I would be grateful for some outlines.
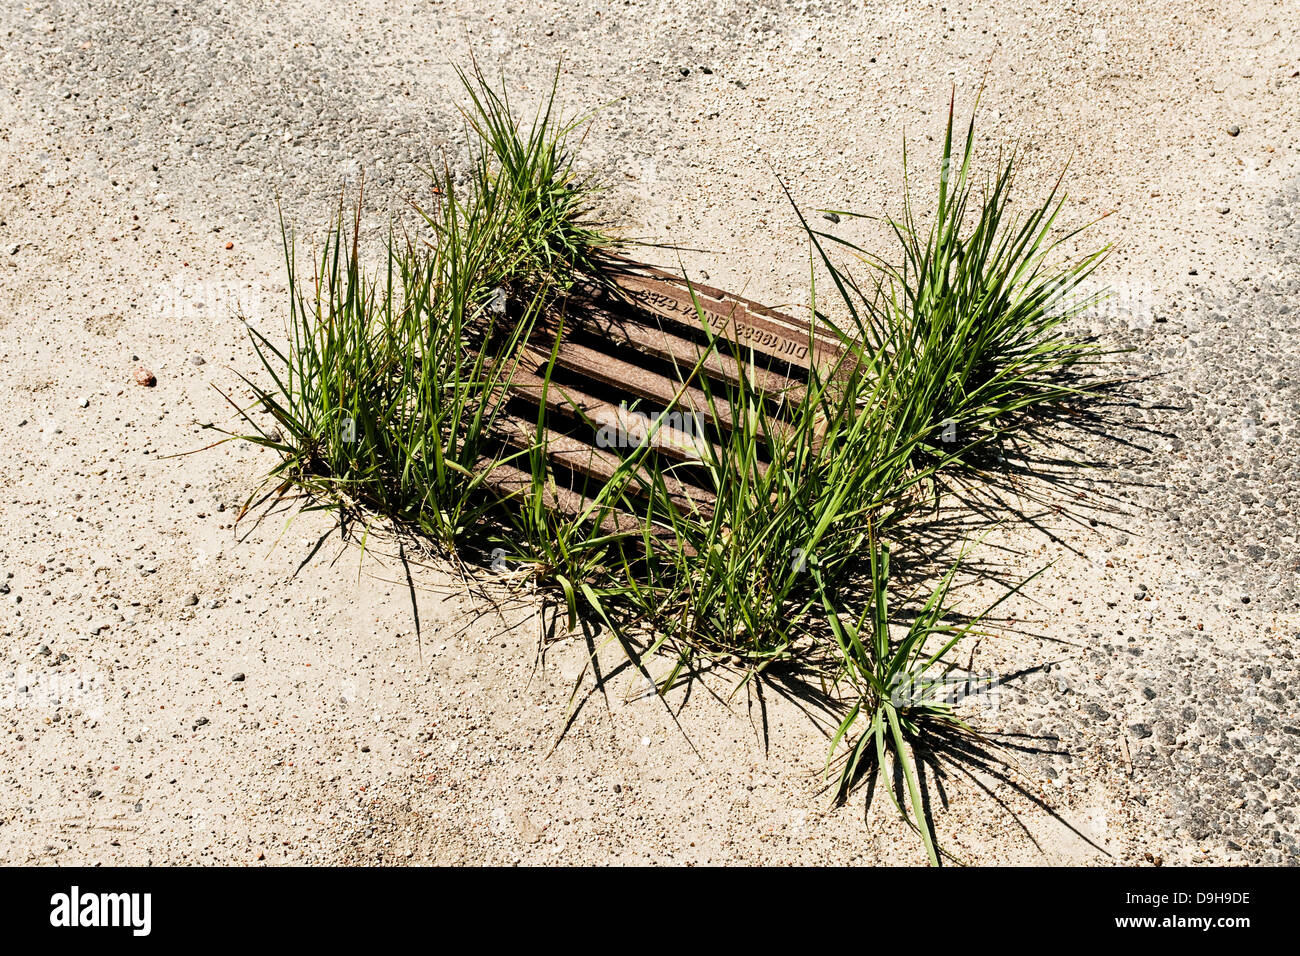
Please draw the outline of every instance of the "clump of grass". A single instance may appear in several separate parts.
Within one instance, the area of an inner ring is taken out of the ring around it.
[[[498,250],[502,261],[496,266],[497,282],[537,286],[548,284],[568,288],[577,276],[596,277],[606,270],[608,255],[619,243],[594,216],[599,187],[576,169],[569,138],[582,128],[588,116],[566,120],[557,115],[555,103],[559,74],[558,68],[548,96],[543,99],[528,129],[522,128],[513,114],[504,83],[498,91],[476,70],[472,74],[457,70],[471,103],[465,115],[479,145],[471,180],[472,194],[484,203],[508,209],[508,219],[498,235]]]
[[[1061,251],[1083,231],[1056,229],[1065,200],[1060,178],[1045,197],[1019,216],[1010,211],[1016,169],[1014,155],[1002,162],[990,184],[976,195],[972,174],[975,128],[973,116],[960,150],[954,144],[951,106],[930,219],[919,218],[905,154],[902,217],[886,220],[898,258],[882,258],[844,242],[868,261],[872,279],[864,283],[831,259],[823,241],[844,241],[803,225],[831,277],[840,310],[848,315],[847,337],[863,343],[859,354],[875,384],[873,425],[907,437],[908,465],[892,477],[901,488],[915,489],[917,480],[966,464],[973,452],[1032,426],[1037,417],[1100,386],[1100,381],[1069,374],[1107,354],[1067,333],[1067,320],[1095,305],[1106,293],[1082,294],[1080,288],[1105,259],[1105,247],[1068,259]],[[853,601],[842,578],[814,574],[830,636],[837,683],[851,690],[852,703],[833,736],[827,768],[842,742],[850,742],[836,786],[842,796],[859,777],[866,759],[878,770],[892,764],[903,773],[907,806],[887,788],[900,813],[920,831],[931,863],[939,863],[939,852],[925,814],[912,750],[934,733],[970,733],[941,693],[951,653],[1000,602],[1028,583],[1027,579],[961,627],[946,624],[956,563],[943,575],[927,600],[903,623],[890,610],[889,548],[876,542],[874,526],[868,531],[869,583],[859,616],[845,613]],[[897,510],[869,518],[900,517]]]
[[[549,98],[526,134],[509,117],[505,99],[477,75],[461,75],[475,108],[470,117],[480,137],[465,195],[458,193],[453,175],[433,173],[435,206],[419,210],[432,237],[423,243],[390,235],[377,268],[368,272],[360,246],[360,202],[349,232],[341,209],[308,279],[299,274],[292,238],[285,241],[290,303],[287,346],[253,329],[253,346],[271,382],[266,386],[246,379],[258,406],[273,417],[276,432],[247,417],[258,431],[252,439],[277,451],[282,459],[271,475],[280,491],[295,486],[327,506],[365,510],[402,522],[452,549],[486,521],[495,504],[484,483],[497,468],[530,464],[527,452],[503,453],[496,427],[513,355],[530,334],[554,285],[599,267],[601,254],[615,243],[586,220],[594,187],[576,176],[565,142],[573,126],[556,121]],[[507,318],[503,305],[508,288],[525,290],[522,312]]]
[[[890,549],[872,535],[868,548],[871,588],[857,619],[845,611],[847,603],[818,580],[818,591],[837,653],[836,682],[848,685],[854,698],[833,736],[826,764],[828,773],[841,741],[852,741],[837,778],[837,795],[844,796],[866,771],[879,772],[892,765],[901,771],[905,788],[904,799],[896,797],[892,786],[884,788],[902,816],[920,833],[931,862],[937,866],[940,855],[924,810],[913,749],[935,733],[975,735],[969,725],[956,714],[948,676],[954,667],[946,656],[971,634],[977,634],[980,623],[1001,603],[1022,588],[1032,577],[1013,588],[980,614],[959,625],[947,623],[949,593],[960,563],[953,563],[921,605],[902,621],[890,609]]]
[[[255,439],[281,453],[271,478],[297,487],[327,505],[381,514],[410,525],[448,547],[482,519],[489,505],[477,494],[493,462],[495,409],[487,399],[503,386],[510,353],[527,334],[536,310],[505,329],[492,311],[481,265],[495,257],[502,209],[480,203],[461,209],[447,183],[448,199],[438,226],[440,239],[428,255],[390,239],[382,269],[368,273],[358,248],[359,222],[349,237],[340,225],[327,237],[311,278],[305,282],[296,269],[291,243],[286,243],[290,294],[289,344],[283,348],[260,331],[252,331],[255,349],[270,380],[269,386],[246,379],[260,408],[272,416],[276,432],[249,418],[259,432]]]
[[[896,396],[897,427],[909,433],[927,434],[926,452],[949,459],[1022,428],[1031,415],[1080,395],[1081,388],[1067,371],[1099,359],[1105,353],[1065,332],[1067,320],[1093,307],[1106,293],[1082,294],[1079,288],[1105,260],[1109,246],[1069,258],[1062,253],[1087,227],[1059,231],[1057,223],[1066,199],[1060,177],[1046,196],[1020,216],[1011,211],[1016,172],[1015,154],[1001,162],[991,181],[977,195],[972,167],[976,123],[972,116],[963,147],[953,145],[953,111],[950,107],[931,219],[923,223],[918,216],[905,151],[902,217],[885,221],[895,241],[896,258],[883,258],[823,232],[818,237],[846,244],[867,258],[873,275],[865,293],[848,271],[832,266],[832,276],[859,329],[864,329],[875,352],[887,355],[902,393]]]
[[[951,111],[933,222],[920,224],[907,183],[903,218],[887,223],[902,253],[897,263],[873,259],[874,280],[861,284],[827,254],[824,235],[804,226],[831,278],[841,322],[833,325],[812,300],[813,316],[843,347],[837,368],[813,368],[807,386],[777,410],[743,373],[725,387],[701,372],[712,361],[754,362],[710,342],[694,368],[679,370],[715,420],[731,420],[688,466],[705,474],[716,499],[706,508],[681,494],[676,465],[653,453],[651,437],[629,450],[576,511],[565,507],[547,445],[548,403],[542,400],[526,435],[503,440],[507,391],[522,347],[552,329],[551,364],[541,374],[543,390],[559,389],[551,374],[565,325],[559,298],[577,282],[602,281],[618,243],[594,219],[595,187],[578,173],[567,143],[580,124],[558,118],[554,84],[529,126],[516,121],[506,95],[476,73],[460,75],[469,96],[468,125],[479,146],[463,194],[450,175],[435,176],[435,205],[421,211],[428,234],[418,241],[390,236],[375,268],[367,269],[360,248],[360,214],[347,231],[341,212],[307,280],[296,268],[293,239],[285,235],[291,302],[287,345],[252,333],[269,385],[246,380],[277,432],[246,411],[256,441],[279,452],[271,493],[297,488],[318,506],[383,516],[424,534],[453,553],[472,545],[530,572],[566,608],[571,629],[594,621],[608,628],[640,670],[661,650],[675,657],[659,687],[666,690],[693,658],[739,660],[747,681],[783,662],[806,664],[852,696],[830,750],[849,742],[840,791],[852,786],[868,754],[883,766],[890,755],[905,771],[911,809],[932,860],[938,862],[907,748],[931,726],[961,727],[950,707],[924,695],[900,703],[893,694],[899,675],[925,675],[971,631],[945,625],[953,568],[906,626],[890,610],[889,552],[877,538],[917,505],[921,486],[985,442],[1018,429],[1030,414],[1079,393],[1059,375],[1095,353],[1066,335],[1062,323],[1086,303],[1060,306],[1101,261],[1104,250],[1062,267],[1049,264],[1062,197],[1056,189],[1020,221],[1008,213],[1014,168],[1008,160],[984,195],[976,199],[970,177],[974,124],[955,167]],[[682,400],[664,413],[702,411]],[[943,432],[955,423],[962,434],[954,443]]]
[[[700,381],[714,418],[725,406],[735,426],[706,448],[703,460],[716,501],[711,514],[694,514],[669,507],[662,497],[651,501],[663,511],[648,516],[671,529],[678,547],[653,552],[644,565],[645,591],[638,594],[638,609],[653,616],[658,634],[673,639],[682,656],[739,657],[752,673],[791,657],[798,644],[823,627],[815,576],[838,584],[859,577],[869,526],[900,514],[912,489],[931,469],[914,466],[918,437],[890,427],[891,368],[867,352],[860,338],[851,338],[836,369],[812,370],[808,385],[780,417],[772,413],[766,397],[742,383],[721,392],[705,378]],[[883,374],[871,374],[873,360]]]

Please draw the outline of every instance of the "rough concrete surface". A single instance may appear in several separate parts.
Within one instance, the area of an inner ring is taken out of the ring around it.
[[[1090,464],[1067,489],[1025,478],[1020,513],[996,529],[982,552],[1007,581],[1051,567],[1007,606],[1002,638],[980,642],[978,667],[1012,675],[996,707],[970,713],[983,731],[1017,743],[1018,785],[958,769],[935,781],[938,836],[953,856],[974,863],[1296,862],[1297,854],[1300,455],[1300,168],[1300,11],[1294,4],[1092,0],[1036,5],[1005,2],[550,2],[13,0],[0,7],[0,435],[0,862],[148,863],[918,863],[924,852],[886,800],[832,807],[821,780],[826,721],[775,690],[729,696],[734,678],[672,701],[677,721],[624,673],[595,693],[588,673],[572,728],[556,743],[588,651],[580,641],[559,642],[537,661],[538,625],[530,595],[499,588],[500,613],[435,564],[419,573],[422,633],[417,643],[403,573],[381,539],[364,557],[318,514],[234,524],[233,516],[269,466],[266,452],[235,442],[197,453],[233,416],[218,389],[246,399],[236,373],[257,373],[240,315],[273,330],[285,314],[279,213],[310,251],[343,189],[364,178],[376,228],[428,188],[420,168],[464,155],[455,66],[474,56],[524,103],[536,102],[559,62],[561,99],[574,111],[600,105],[581,153],[629,235],[679,243],[687,273],[775,305],[807,302],[808,251],[780,181],[803,208],[897,209],[905,133],[911,162],[930,170],[953,90],[960,115],[980,99],[981,157],[1018,143],[1027,194],[1048,186],[1067,161],[1072,222],[1102,218],[1092,235],[1117,247],[1099,276],[1118,295],[1080,325],[1118,348],[1130,384],[1107,429],[1081,440]],[[847,219],[836,231],[884,249],[882,234]],[[987,579],[970,583],[971,599],[998,591]],[[134,383],[139,364],[156,374],[155,388]]]

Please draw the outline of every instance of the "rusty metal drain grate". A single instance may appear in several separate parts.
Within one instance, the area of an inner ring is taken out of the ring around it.
[[[744,380],[771,408],[770,429],[787,429],[781,411],[801,399],[812,368],[831,375],[841,366],[843,350],[826,332],[814,333],[807,322],[741,297],[645,265],[630,263],[613,278],[622,294],[595,286],[577,288],[558,304],[554,320],[541,324],[522,352],[511,377],[510,395],[499,419],[502,442],[517,450],[536,446],[539,403],[546,402],[545,448],[554,481],[547,506],[571,516],[585,511],[598,488],[610,480],[628,452],[648,440],[661,462],[665,485],[677,508],[709,517],[716,500],[700,461],[735,423],[725,397]],[[498,463],[486,480],[499,494],[511,494],[532,487],[527,471]],[[615,514],[605,521],[609,531],[637,531],[641,525],[631,515]],[[712,405],[698,380],[685,381],[697,369],[710,380]],[[545,378],[560,327],[559,314],[564,328],[548,384]],[[704,330],[694,303],[698,303],[710,330]]]

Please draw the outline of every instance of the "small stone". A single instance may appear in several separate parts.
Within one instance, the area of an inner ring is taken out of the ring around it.
[[[823,214],[823,218],[834,224],[837,224],[841,222],[841,217],[834,212],[828,211]]]
[[[225,245],[225,250],[231,250],[234,248],[234,244],[232,241],[228,241]]]
[[[78,402],[78,406],[84,409],[88,407],[90,403],[88,398],[82,397]]]
[[[681,67],[679,70],[680,75],[684,77],[689,75],[690,71],[688,67]]]
[[[1129,729],[1140,739],[1145,739],[1151,737],[1153,733],[1152,729],[1149,724],[1141,723],[1131,724]]]
[[[206,360],[200,355],[195,354],[188,359],[191,365],[198,366],[206,365]]]
[[[42,644],[37,648],[37,653],[42,656],[50,656],[52,652],[48,645]]]
[[[151,371],[142,366],[138,366],[134,373],[134,377],[137,384],[144,387],[152,387],[156,385],[156,377]]]
[[[1234,124],[1227,127],[1227,132],[1229,136],[1236,137],[1240,132],[1240,127]]]
[[[230,678],[231,682],[244,682],[246,679],[246,675],[242,672],[237,672],[232,674]]]
[[[195,729],[207,725],[209,722],[209,718],[205,717],[200,717],[195,720],[193,727]]]
[[[191,594],[184,599],[183,604],[186,606],[196,606],[199,602],[199,597],[195,594]]]

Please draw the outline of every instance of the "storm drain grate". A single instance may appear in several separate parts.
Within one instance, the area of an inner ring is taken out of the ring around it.
[[[553,481],[547,506],[570,515],[584,513],[599,487],[609,481],[628,453],[647,441],[658,458],[668,491],[679,509],[709,517],[716,499],[706,472],[698,464],[709,456],[706,442],[718,443],[735,425],[727,398],[743,381],[768,404],[770,428],[789,428],[782,413],[801,398],[813,367],[822,375],[833,375],[842,365],[841,345],[826,331],[813,332],[808,322],[741,297],[641,264],[630,264],[613,277],[619,292],[593,285],[576,288],[559,304],[551,321],[541,324],[523,349],[512,373],[509,399],[498,420],[503,443],[516,450],[535,447],[540,404],[545,402],[545,447]],[[501,495],[531,487],[532,479],[524,469],[497,463],[486,480]],[[636,531],[640,524],[630,515],[616,514],[607,519],[607,530]],[[710,403],[699,376],[708,376]],[[545,377],[555,351],[549,384]],[[698,303],[708,330],[695,309]]]

